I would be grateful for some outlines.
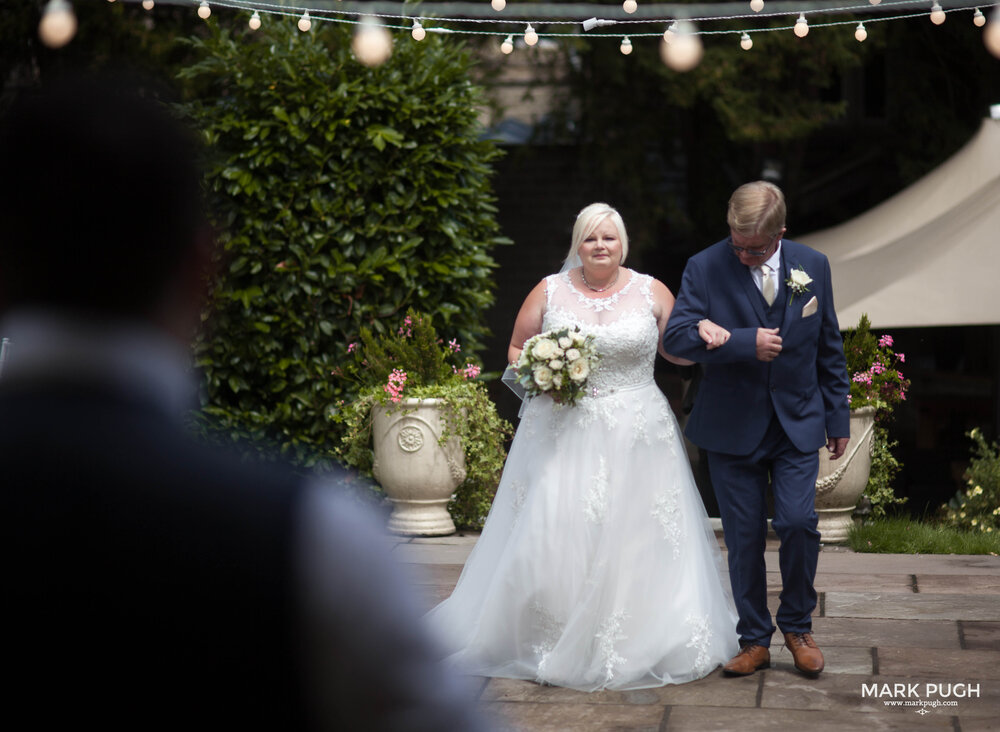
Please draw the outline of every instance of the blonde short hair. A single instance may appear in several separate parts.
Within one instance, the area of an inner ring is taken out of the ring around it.
[[[786,205],[782,191],[775,185],[766,181],[756,181],[742,185],[736,189],[729,200],[727,222],[732,231],[742,236],[751,237],[760,234],[776,235],[785,227]]]
[[[623,264],[628,254],[628,237],[622,217],[617,210],[605,203],[591,203],[581,210],[577,216],[573,229],[570,249],[564,261],[568,262],[577,255],[580,245],[605,219],[610,218],[617,230],[622,249],[621,264]]]

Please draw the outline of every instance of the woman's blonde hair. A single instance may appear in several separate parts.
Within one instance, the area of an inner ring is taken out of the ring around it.
[[[623,264],[628,254],[628,237],[622,217],[614,208],[605,203],[591,203],[581,210],[577,216],[573,229],[570,249],[564,261],[568,262],[577,256],[580,245],[605,219],[610,218],[617,230],[622,249],[622,254],[620,264]]]
[[[782,191],[775,185],[766,181],[755,181],[743,185],[736,189],[729,200],[727,222],[732,231],[742,236],[751,237],[763,233],[776,236],[785,226],[786,206]]]

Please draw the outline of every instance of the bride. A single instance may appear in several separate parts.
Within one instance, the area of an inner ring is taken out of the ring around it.
[[[574,406],[558,405],[545,395],[529,399],[514,439],[491,512],[452,595],[427,615],[451,649],[450,661],[468,674],[524,679],[586,691],[651,687],[701,678],[738,652],[735,610],[721,577],[721,554],[695,486],[674,414],[653,380],[654,359],[675,298],[661,282],[621,266],[628,252],[628,237],[619,213],[604,203],[585,207],[577,217],[567,262],[582,264],[546,278],[530,292],[517,317],[508,356],[515,363],[526,340],[542,331],[569,326],[593,335],[600,361],[587,382],[588,394]]]

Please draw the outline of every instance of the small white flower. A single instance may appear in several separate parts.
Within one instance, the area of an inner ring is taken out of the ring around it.
[[[563,377],[561,373],[559,373],[554,375],[552,383],[554,388],[558,390],[561,388],[563,381]]]
[[[583,381],[590,375],[590,366],[587,360],[582,358],[575,359],[577,360],[572,361],[569,367],[569,375],[572,380],[578,382]]]
[[[539,360],[547,360],[553,357],[557,347],[555,342],[547,338],[542,338],[532,347],[532,355]]]
[[[557,358],[561,358],[563,357],[565,353],[564,349],[560,348],[556,348],[553,355]]]
[[[548,367],[542,366],[535,369],[533,373],[534,380],[537,386],[544,391],[548,390],[552,386],[553,378],[553,373]]]
[[[565,354],[566,359],[570,362],[575,361],[581,357],[581,354],[579,350],[575,348],[570,348],[572,349],[567,350]]]
[[[584,344],[585,340],[586,340],[584,335],[578,331],[574,331],[572,335],[573,341],[576,345],[580,345]]]
[[[558,344],[561,349],[567,349],[573,344],[573,340],[568,336],[564,336],[559,339]]]
[[[790,273],[790,277],[792,284],[803,289],[814,280],[802,269],[792,269]]]
[[[563,368],[564,362],[558,359],[553,360],[549,361],[548,366],[553,371],[558,371]]]

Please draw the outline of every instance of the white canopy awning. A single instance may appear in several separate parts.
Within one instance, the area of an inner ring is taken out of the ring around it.
[[[862,313],[867,313],[874,328],[1000,324],[1000,120],[985,119],[976,135],[949,160],[909,187],[869,211],[841,225],[796,239],[826,254],[830,260],[838,318],[841,328],[855,327]]]

